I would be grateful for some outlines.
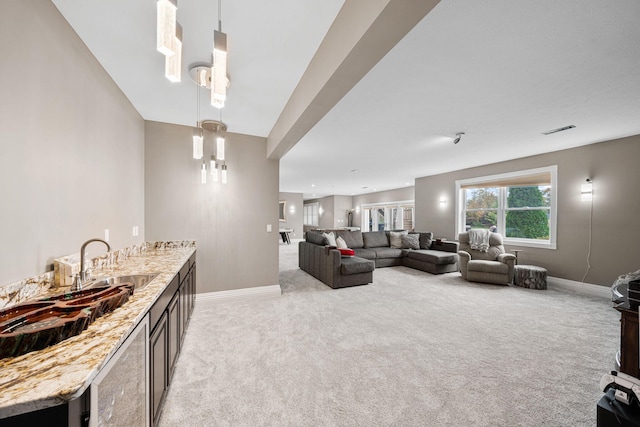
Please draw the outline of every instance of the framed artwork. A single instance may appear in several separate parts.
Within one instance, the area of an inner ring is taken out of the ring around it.
[[[286,222],[286,201],[279,201],[279,221],[282,222]]]

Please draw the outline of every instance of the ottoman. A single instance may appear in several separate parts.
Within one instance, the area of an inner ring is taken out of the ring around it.
[[[547,270],[542,267],[530,265],[516,265],[514,268],[514,285],[526,288],[536,289],[540,289],[542,290],[547,289]]]

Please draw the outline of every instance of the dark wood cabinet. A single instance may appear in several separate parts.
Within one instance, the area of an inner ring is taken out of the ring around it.
[[[621,305],[615,308],[621,313],[621,330],[620,353],[620,370],[619,371],[640,379],[639,344],[639,316],[638,311],[634,311]]]
[[[150,343],[150,395],[151,427],[156,426],[160,416],[166,393],[170,385],[186,331],[187,326],[195,301],[195,254],[186,262],[152,307],[150,311],[150,326],[151,330]]]
[[[150,336],[150,347],[149,345],[150,356],[149,360],[150,364],[150,373],[149,377],[150,383],[150,396],[151,424],[156,425],[160,414],[161,406],[163,402],[168,385],[168,368],[167,364],[168,356],[168,351],[167,328],[168,328],[167,313],[164,312]]]
[[[169,384],[173,376],[173,373],[180,349],[182,328],[181,319],[182,308],[180,303],[181,299],[181,292],[179,289],[171,301],[167,310],[169,327],[168,332],[168,378]]]

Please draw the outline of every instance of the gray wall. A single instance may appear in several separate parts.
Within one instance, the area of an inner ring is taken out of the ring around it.
[[[279,195],[279,201],[286,201],[286,221],[278,223],[281,228],[289,228],[295,230],[290,234],[290,238],[295,239],[293,238],[299,239],[303,238],[303,194],[299,193],[281,192]]]
[[[109,228],[112,247],[116,249],[144,241],[144,121],[49,0],[3,1],[0,17],[0,55],[2,62],[0,69],[0,135],[2,147],[0,158],[0,198],[3,202],[0,211],[0,284],[6,284],[50,270],[54,258],[78,252],[83,241],[93,237],[104,237],[104,229]],[[139,237],[132,237],[132,226],[139,226]],[[103,248],[95,247],[94,253],[102,252]]]
[[[237,289],[278,284],[278,226],[278,203],[279,161],[266,159],[266,138],[227,133],[226,157],[229,168],[229,181],[227,185],[215,183],[200,184],[200,161],[192,159],[191,144],[192,128],[157,122],[145,122],[145,180],[146,240],[172,240],[193,239],[197,240],[197,293]],[[205,131],[205,144],[212,144],[212,135]],[[266,231],[267,223],[272,225],[272,233]],[[205,149],[206,157],[211,154]]]
[[[584,282],[610,286],[619,275],[640,269],[640,229],[639,224],[640,200],[637,196],[640,179],[640,135],[630,137],[541,155],[438,175],[416,179],[416,213],[417,229],[431,231],[440,236],[455,240],[455,180],[554,165],[558,165],[558,213],[557,250],[523,247],[519,257],[521,263],[540,265],[546,268],[551,276],[580,281],[586,272],[589,237],[589,202],[581,202],[580,187],[588,176],[594,180],[594,187],[591,268]],[[439,207],[439,199],[444,196],[448,202],[444,208]],[[510,245],[507,250],[518,248]]]
[[[353,196],[354,220],[354,226],[361,227],[361,206],[365,204],[384,203],[409,200],[414,200],[415,196],[415,186],[409,186],[402,188],[366,194],[357,196]],[[421,231],[421,229],[417,228],[415,229]]]

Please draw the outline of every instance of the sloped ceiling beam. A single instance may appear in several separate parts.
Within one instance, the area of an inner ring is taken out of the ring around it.
[[[440,0],[346,0],[336,18],[271,131],[267,141],[267,155],[269,159],[280,159],[329,111],[334,107],[351,88],[365,75],[419,22],[438,4]]]

